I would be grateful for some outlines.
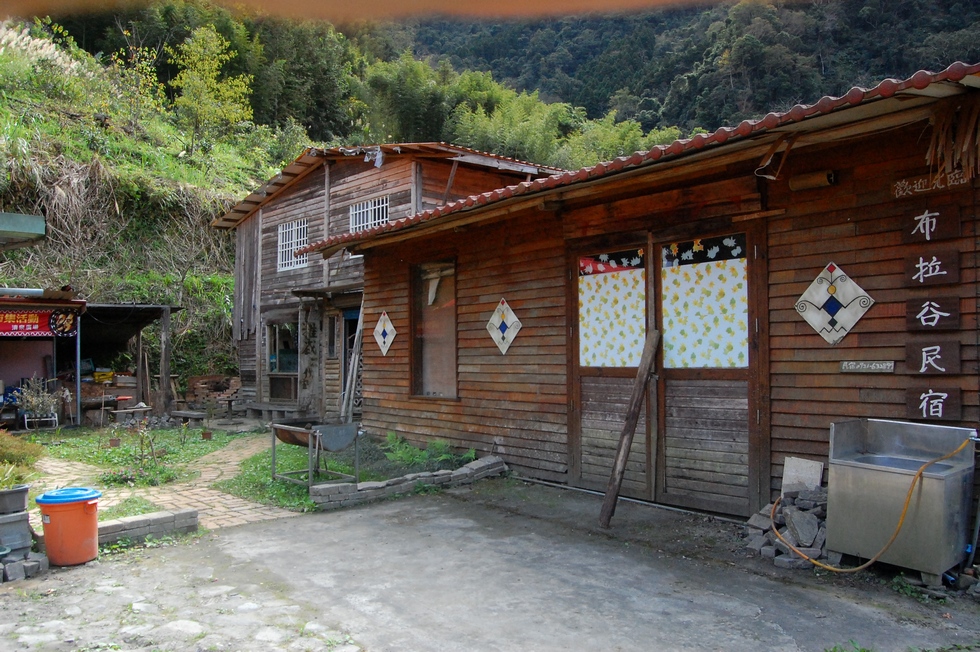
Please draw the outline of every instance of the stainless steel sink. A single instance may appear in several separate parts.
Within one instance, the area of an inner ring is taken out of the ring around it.
[[[907,493],[916,471],[926,462],[952,452],[966,439],[976,434],[973,429],[873,419],[860,419],[831,424],[828,490],[827,549],[869,560],[886,544],[898,523]],[[927,466],[914,493],[901,533],[879,561],[919,571],[927,582],[938,585],[941,574],[962,561],[966,552],[974,468],[973,444],[969,443],[957,456]]]

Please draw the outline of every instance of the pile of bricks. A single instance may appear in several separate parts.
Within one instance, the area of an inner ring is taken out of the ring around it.
[[[0,583],[16,581],[31,578],[49,569],[49,560],[44,554],[29,551],[18,555],[8,555],[0,559],[2,566],[2,573],[0,573]]]
[[[314,485],[310,488],[310,498],[322,510],[327,510],[356,505],[401,494],[411,493],[420,487],[451,487],[471,483],[477,480],[501,474],[506,471],[506,465],[500,457],[488,456],[469,463],[456,470],[443,470],[432,472],[415,473],[383,481],[354,483],[346,482],[327,483]]]
[[[210,404],[215,405],[217,410],[223,407],[223,401],[233,396],[241,387],[241,378],[216,375],[191,377],[188,381],[188,387],[184,397],[188,406],[192,406],[196,408],[203,408]]]
[[[746,549],[772,561],[776,567],[791,569],[806,569],[814,567],[811,563],[796,553],[773,532],[774,528],[783,539],[808,557],[835,566],[840,565],[841,555],[826,549],[826,519],[828,495],[825,487],[819,487],[815,489],[786,490],[772,519],[772,503],[750,517],[745,526],[747,541]]]

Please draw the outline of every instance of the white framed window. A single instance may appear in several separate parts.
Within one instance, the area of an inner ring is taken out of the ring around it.
[[[388,224],[389,196],[385,196],[354,204],[349,207],[349,230],[353,233]]]
[[[308,254],[294,255],[295,250],[308,244],[308,225],[307,218],[278,225],[277,270],[281,271],[305,267],[308,261]]]

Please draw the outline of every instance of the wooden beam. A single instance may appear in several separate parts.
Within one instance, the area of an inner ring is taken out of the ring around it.
[[[627,410],[626,419],[620,439],[602,507],[600,512],[599,525],[603,528],[608,528],[616,506],[625,471],[626,464],[652,368],[660,338],[660,332],[652,329],[647,336]]]

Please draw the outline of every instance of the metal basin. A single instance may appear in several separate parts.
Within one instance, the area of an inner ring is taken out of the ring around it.
[[[964,428],[871,419],[860,419],[831,424],[828,472],[827,548],[868,560],[878,553],[891,537],[900,519],[908,491],[916,472],[925,463],[954,451],[976,431]],[[919,571],[927,582],[937,585],[942,574],[963,560],[966,551],[974,468],[972,443],[954,456],[926,467],[912,497],[901,532],[880,561]]]
[[[869,454],[856,457],[851,461],[860,464],[865,464],[879,466],[906,471],[917,471],[929,460],[924,460],[886,455]],[[926,468],[926,472],[937,473],[944,473],[953,469],[952,465],[946,464],[941,462],[937,462],[930,465]]]

